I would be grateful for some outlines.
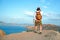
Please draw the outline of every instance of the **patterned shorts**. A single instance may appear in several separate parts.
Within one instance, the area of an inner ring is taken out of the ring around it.
[[[36,22],[36,19],[35,21],[35,26],[42,25],[42,21]]]

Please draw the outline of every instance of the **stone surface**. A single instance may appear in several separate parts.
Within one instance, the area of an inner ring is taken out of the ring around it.
[[[42,34],[40,34],[32,32],[26,32],[18,33],[7,35],[2,38],[2,40],[60,40],[60,33],[52,30],[43,30]]]

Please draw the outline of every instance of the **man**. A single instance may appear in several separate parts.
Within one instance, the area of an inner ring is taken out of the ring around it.
[[[42,20],[41,9],[39,8],[36,9],[35,21],[34,32],[37,33],[39,27],[39,34],[43,33],[42,32]]]

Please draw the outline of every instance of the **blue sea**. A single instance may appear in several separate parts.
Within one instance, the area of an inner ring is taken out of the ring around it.
[[[18,26],[0,26],[0,30],[2,30],[7,34],[17,33],[22,32],[27,30],[27,28],[26,27]]]

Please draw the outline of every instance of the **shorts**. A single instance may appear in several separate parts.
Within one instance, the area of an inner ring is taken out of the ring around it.
[[[42,21],[36,22],[36,19],[35,22],[35,26],[37,26],[42,25]]]

